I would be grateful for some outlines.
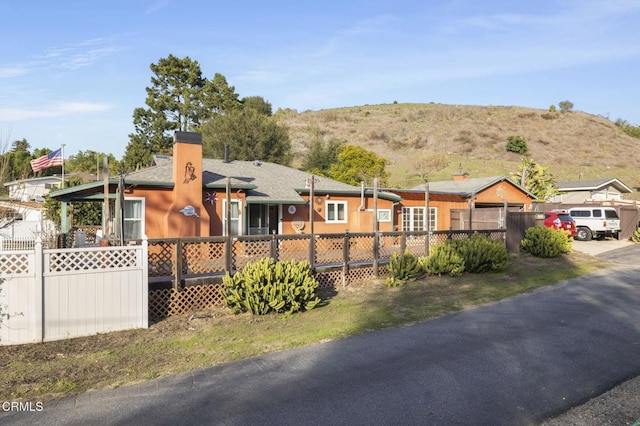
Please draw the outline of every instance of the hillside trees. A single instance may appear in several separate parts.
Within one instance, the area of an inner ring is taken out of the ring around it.
[[[77,154],[69,156],[65,163],[65,171],[72,172],[80,172],[101,174],[102,170],[104,156],[106,155],[108,159],[109,169],[109,174],[118,174],[121,172],[119,163],[112,154],[106,154],[90,150],[78,151]]]
[[[573,110],[574,104],[571,102],[567,100],[563,101],[560,101],[558,105],[561,112],[569,112]]]
[[[229,160],[261,160],[286,165],[290,165],[292,159],[291,144],[287,128],[278,124],[274,117],[265,113],[271,108],[268,103],[253,98],[249,103],[221,114],[216,114],[200,127],[203,140],[203,156],[213,158],[223,158],[226,144],[229,148]]]
[[[172,145],[172,132],[177,131],[195,131],[206,121],[216,114],[230,110],[240,105],[234,86],[229,86],[224,76],[216,73],[211,81],[203,77],[199,63],[187,57],[181,58],[170,55],[149,66],[152,72],[151,86],[146,88],[147,96],[145,102],[148,108],[136,108],[133,113],[134,134],[129,135],[130,140],[123,159],[126,170],[131,170],[150,164],[153,153],[170,154]]]
[[[322,176],[329,176],[330,169],[333,164],[338,162],[338,154],[340,147],[344,145],[345,141],[337,138],[333,138],[327,141],[324,141],[320,139],[315,139],[310,143],[309,150],[304,160],[301,169],[309,172],[309,173]]]
[[[437,172],[444,169],[450,165],[450,159],[446,154],[436,153],[430,153],[422,152],[414,159],[412,165],[418,176],[423,182],[427,182],[430,173]]]
[[[311,142],[308,153],[303,162],[302,169],[316,175],[325,176],[341,182],[353,185],[358,185],[363,181],[372,184],[373,178],[378,178],[385,182],[389,176],[386,170],[387,160],[378,156],[373,152],[358,146],[345,144],[344,140],[334,138],[327,141],[317,139]]]
[[[528,153],[528,148],[526,140],[521,136],[516,135],[508,136],[506,147],[506,151],[513,152],[518,154],[525,155]]]
[[[3,177],[8,181],[9,181],[27,178],[32,172],[30,162],[33,158],[30,152],[30,145],[24,137],[22,140],[17,140],[12,143],[11,150],[3,154],[4,169]]]
[[[361,181],[370,182],[376,177],[380,179],[384,182],[388,179],[389,175],[385,168],[387,164],[387,160],[378,156],[373,152],[357,146],[351,145],[345,145],[338,148],[337,161],[328,170],[329,177],[338,181],[353,185],[359,185]]]
[[[640,138],[640,126],[636,126],[632,125],[627,121],[622,119],[618,119],[615,123],[617,127],[625,133],[635,138]]]

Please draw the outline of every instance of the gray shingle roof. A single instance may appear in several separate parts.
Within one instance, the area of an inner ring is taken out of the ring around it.
[[[245,189],[247,193],[247,203],[306,203],[299,194],[308,192],[307,180],[311,177],[309,173],[285,166],[267,162],[234,160],[227,162],[221,159],[205,159],[203,161],[202,181],[206,188],[224,188],[226,184],[226,176],[231,177],[231,186],[235,189]],[[125,178],[127,183],[149,184],[173,186],[173,161],[171,157],[165,157],[158,165],[127,174]],[[334,194],[360,194],[361,188],[343,183],[324,177],[317,177],[313,188],[317,194],[323,193]],[[381,193],[379,197],[396,200],[400,198],[393,194]]]
[[[632,189],[616,178],[603,178],[601,179],[571,181],[561,181],[557,182],[558,189],[561,191],[592,190],[596,190],[609,185],[612,185],[621,192],[632,193]]]
[[[505,176],[493,176],[489,177],[469,178],[463,180],[455,181],[453,180],[429,182],[429,191],[435,193],[448,194],[452,194],[464,196],[471,196],[495,184],[505,180],[509,180],[514,185],[519,187],[533,197],[533,195],[515,183],[511,181]],[[411,189],[416,190],[424,191],[424,183]]]

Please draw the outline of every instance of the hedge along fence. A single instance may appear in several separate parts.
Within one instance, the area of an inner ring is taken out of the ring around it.
[[[453,231],[430,231],[361,233],[317,234],[313,239],[308,235],[270,235],[160,239],[148,239],[149,297],[149,317],[155,320],[224,304],[220,293],[222,277],[228,272],[232,275],[246,265],[264,258],[272,258],[276,261],[283,260],[308,261],[321,288],[336,288],[346,286],[350,283],[389,275],[388,264],[393,253],[400,255],[407,250],[414,256],[428,256],[431,248],[449,239],[465,239],[474,234],[479,234],[493,240],[505,242],[507,232],[503,229],[474,231],[465,230]]]

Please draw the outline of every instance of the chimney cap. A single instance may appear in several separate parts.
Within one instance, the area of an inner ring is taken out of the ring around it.
[[[192,132],[178,131],[174,131],[174,143],[202,144],[202,136],[200,133]]]

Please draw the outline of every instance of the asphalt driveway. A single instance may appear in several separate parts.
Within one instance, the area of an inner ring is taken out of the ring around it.
[[[440,424],[515,425],[537,424],[591,398],[640,373],[640,245],[630,245],[617,257],[637,260],[586,276],[562,282],[555,286],[430,321],[244,360],[135,385],[94,392],[46,404],[41,412],[0,412],[0,423],[4,425],[41,424],[188,425],[391,425],[399,424],[434,425]]]

